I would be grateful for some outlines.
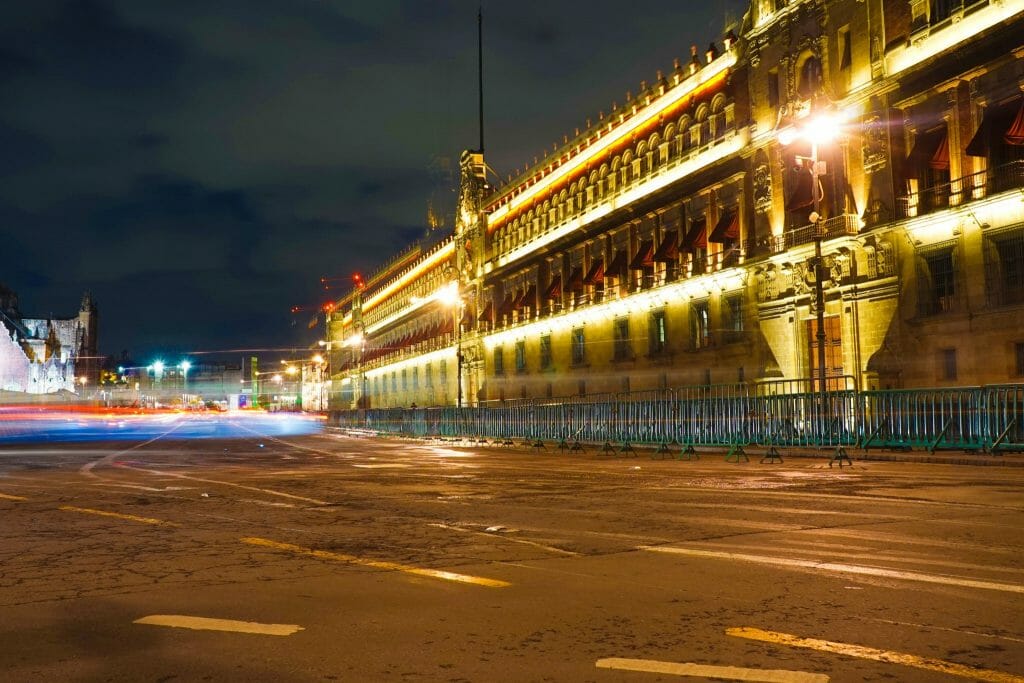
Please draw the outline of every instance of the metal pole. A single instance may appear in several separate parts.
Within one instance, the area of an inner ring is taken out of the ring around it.
[[[457,408],[461,408],[463,403],[462,369],[463,357],[461,343],[461,312],[462,304],[460,299],[459,304],[454,307],[455,315],[456,316],[455,323],[457,355]]]
[[[815,293],[816,297],[817,349],[818,373],[820,399],[820,418],[822,428],[826,420],[827,395],[826,380],[827,375],[825,347],[826,335],[824,328],[824,312],[825,304],[823,284],[824,271],[822,249],[822,225],[820,213],[819,178],[817,143],[812,141],[811,149],[812,163],[812,187],[815,245]]]

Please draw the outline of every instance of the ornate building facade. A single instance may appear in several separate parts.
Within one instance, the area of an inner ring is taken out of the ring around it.
[[[475,405],[483,401],[601,394],[692,385],[797,381],[863,389],[1021,382],[1024,370],[1024,0],[753,0],[741,25],[639,88],[526,170],[497,187],[490,184],[481,152],[463,154],[457,222],[452,233],[432,246],[414,246],[340,300],[329,316],[334,406]]]
[[[0,285],[0,386],[0,391],[33,394],[47,394],[61,391],[78,392],[84,386],[96,387],[99,379],[99,367],[97,351],[98,311],[89,293],[84,294],[77,316],[65,318],[24,318],[19,310],[17,294]]]

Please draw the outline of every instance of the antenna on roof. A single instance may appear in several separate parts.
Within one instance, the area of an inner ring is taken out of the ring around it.
[[[483,155],[484,149],[484,110],[483,87],[482,41],[482,1],[478,9],[478,82],[479,104],[479,153]]]

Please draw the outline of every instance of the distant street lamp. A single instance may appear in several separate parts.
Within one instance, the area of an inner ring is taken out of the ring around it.
[[[179,367],[182,373],[182,398],[183,406],[187,401],[187,375],[191,365],[190,361],[186,360],[179,363]]]

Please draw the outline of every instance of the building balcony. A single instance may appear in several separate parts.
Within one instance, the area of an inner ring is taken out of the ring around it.
[[[948,182],[912,192],[896,199],[896,218],[903,219],[925,215],[953,207],[959,206],[1005,191],[1024,187],[1024,161],[1014,161],[995,168],[961,177]]]
[[[748,247],[748,252],[756,253],[767,249],[770,254],[779,254],[801,245],[812,243],[818,238],[825,240],[833,239],[838,237],[858,235],[860,228],[861,218],[854,214],[841,214],[815,224],[808,224],[785,232],[779,235],[774,235],[754,241]]]

